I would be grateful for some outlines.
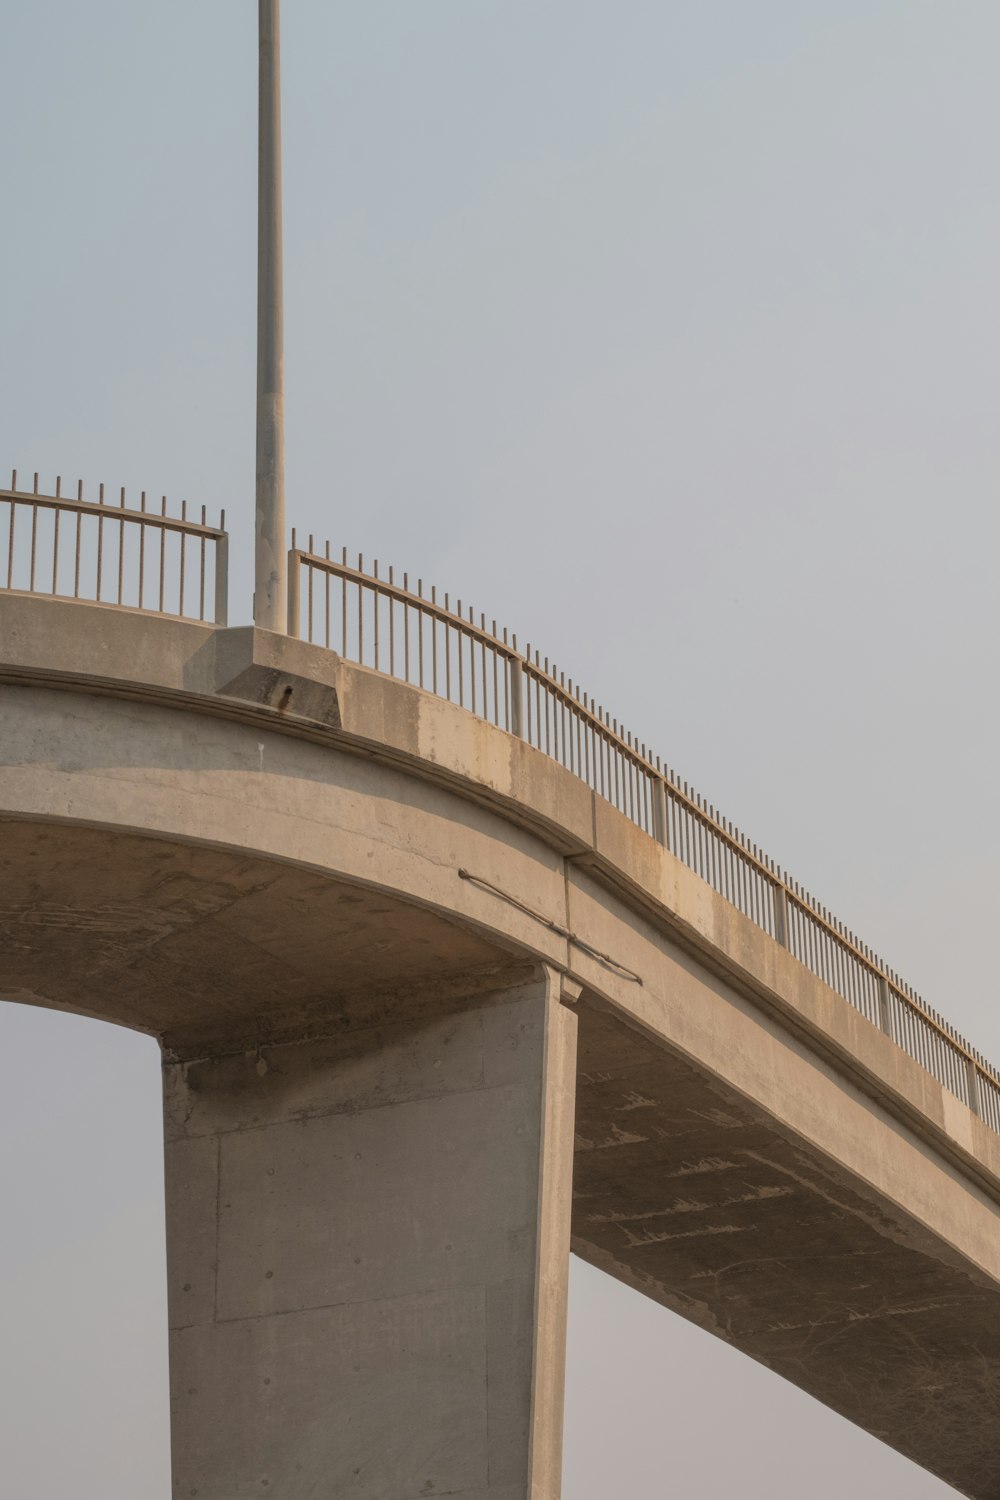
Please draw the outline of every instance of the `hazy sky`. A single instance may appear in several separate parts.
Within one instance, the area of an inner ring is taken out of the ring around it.
[[[435,580],[542,647],[869,941],[990,1056],[1000,1058],[995,982],[994,850],[998,840],[996,550],[1000,90],[1000,8],[973,0],[284,0],[289,518],[303,529]],[[248,616],[252,527],[256,5],[247,0],[2,0],[0,465],[148,490],[228,508],[235,547],[234,616]],[[0,1432],[6,1489],[24,1500],[168,1500],[158,1057],[152,1042],[91,1023],[9,1006],[0,1009],[0,1286]],[[706,1334],[577,1264],[573,1269],[565,1499],[934,1499],[952,1492]]]

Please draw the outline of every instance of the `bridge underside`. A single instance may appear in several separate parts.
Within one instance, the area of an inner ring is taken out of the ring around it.
[[[1000,1446],[995,1425],[1000,1383],[1000,1310],[993,1281],[902,1211],[727,1085],[725,1079],[637,1029],[585,990],[580,1003],[572,1228],[576,1253],[739,1348],[976,1500],[1000,1494]],[[516,944],[387,893],[273,860],[125,832],[14,819],[0,824],[0,942],[3,952],[1,996],[95,1015],[160,1035],[173,1056],[190,1059],[221,1050],[277,1045],[295,1035],[352,1032],[381,1047],[377,1027],[404,1027],[407,1056],[443,1014],[468,1016],[523,1003],[509,997],[536,967]],[[330,1064],[329,1097],[340,1099],[348,1049]],[[513,1120],[509,1143],[497,1138],[496,1175],[521,1137]],[[535,1167],[527,1164],[517,1199],[535,1203]],[[274,1086],[251,1069],[233,1095]],[[459,1195],[447,1210],[456,1235],[467,1198]],[[482,1073],[477,1029],[469,1042],[472,1074]],[[256,1290],[233,1304],[259,1315]],[[434,1061],[423,1092],[439,1089]],[[528,1287],[533,1273],[527,1261],[517,1274]],[[517,1086],[549,1088],[529,1074]],[[175,1336],[187,1344],[195,1337],[184,1325]],[[381,1096],[372,1121],[386,1119]],[[434,1149],[449,1150],[447,1130]],[[491,1255],[486,1230],[479,1254]],[[193,1242],[208,1231],[199,1219]]]
[[[344,1029],[400,1014],[401,988],[422,1005],[426,988],[446,998],[449,980],[461,976],[462,991],[524,965],[506,948],[438,914],[381,892],[268,859],[110,830],[17,820],[0,822],[0,942],[3,946],[0,997],[91,1015],[151,1033],[179,1055],[287,1035],[315,1012],[328,1018],[332,1005]]]
[[[596,1009],[580,1006],[572,1248],[585,1259],[728,1341],[971,1497],[1000,1495],[1000,1320],[994,1284],[889,1205],[839,1171],[834,1163],[778,1128],[725,1085]]]

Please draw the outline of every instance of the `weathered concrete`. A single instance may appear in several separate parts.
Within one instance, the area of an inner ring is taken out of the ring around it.
[[[487,994],[421,1019],[339,1031],[338,1035],[169,1064],[165,1067],[167,1212],[175,1492],[215,1500],[270,1493],[297,1500],[322,1494],[369,1500],[413,1500],[433,1494],[552,1500],[559,1492],[576,1017],[559,1003],[559,978],[551,969],[519,989]]]
[[[488,994],[522,983],[539,963],[582,992],[573,1240],[579,1252],[766,1363],[978,1500],[1000,1495],[1000,1445],[993,1420],[1000,1377],[1000,1139],[904,1052],[669,854],[549,759],[459,709],[310,647],[250,631],[211,629],[49,601],[0,599],[0,917],[0,995],[100,1014],[159,1034],[170,1056],[187,1060],[308,1037],[353,1036],[392,1024],[428,1028],[462,1007],[485,1014]]]

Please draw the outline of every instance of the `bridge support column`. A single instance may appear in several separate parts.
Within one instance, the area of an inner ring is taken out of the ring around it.
[[[559,1490],[577,1017],[559,1002],[558,977],[547,970],[525,985],[450,1003],[447,1010],[328,1035],[165,1066],[167,1215],[174,1495],[195,1500],[230,1500],[271,1495],[286,1500],[425,1500],[441,1493],[468,1500],[557,1500]]]

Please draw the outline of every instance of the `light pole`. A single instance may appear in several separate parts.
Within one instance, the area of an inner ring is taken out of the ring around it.
[[[259,0],[258,250],[256,438],[256,498],[254,624],[264,630],[286,631],[285,576],[284,413],[280,87],[280,0]]]

